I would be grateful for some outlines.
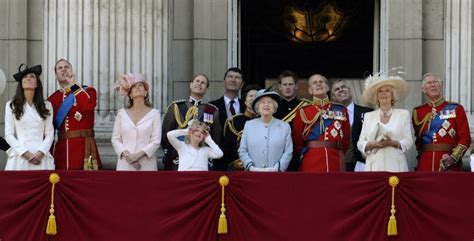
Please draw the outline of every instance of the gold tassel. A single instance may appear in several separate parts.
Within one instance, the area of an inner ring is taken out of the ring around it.
[[[391,208],[390,213],[391,211],[391,215],[389,219],[387,233],[388,236],[395,236],[398,234],[397,229],[397,223],[395,215],[396,212],[394,200],[395,194],[395,187],[399,184],[399,180],[397,176],[391,176],[389,179],[389,184],[392,188]]]
[[[57,233],[57,228],[56,219],[54,215],[55,210],[54,209],[54,194],[55,184],[57,184],[60,180],[60,178],[58,174],[56,173],[51,173],[49,179],[49,180],[52,184],[51,197],[51,204],[49,212],[50,213],[47,224],[46,230],[46,234],[49,235],[56,235]]]
[[[221,196],[221,213],[219,217],[218,228],[218,234],[227,234],[228,230],[227,225],[227,219],[225,213],[226,209],[225,208],[224,196],[225,192],[225,185],[226,187],[229,183],[229,179],[226,175],[219,177],[219,185],[220,183],[222,189]]]

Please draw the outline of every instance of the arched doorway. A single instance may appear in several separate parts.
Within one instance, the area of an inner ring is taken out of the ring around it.
[[[242,1],[238,2],[239,12],[239,62],[245,74],[246,82],[264,84],[266,80],[276,78],[284,69],[292,69],[304,78],[314,73],[321,73],[329,77],[346,78],[360,78],[378,68],[374,68],[374,48],[378,54],[378,49],[374,47],[374,34],[375,24],[376,4],[374,0],[355,1],[344,1],[326,0],[314,1],[282,0],[263,0],[261,1]]]

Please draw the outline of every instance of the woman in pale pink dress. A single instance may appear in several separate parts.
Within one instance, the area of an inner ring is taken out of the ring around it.
[[[122,75],[116,86],[120,94],[126,98],[126,108],[119,109],[115,121],[111,142],[118,157],[116,170],[124,171],[156,171],[157,167],[156,152],[159,147],[161,138],[161,119],[159,111],[151,107],[148,94],[149,86],[144,77],[140,74],[129,74]]]

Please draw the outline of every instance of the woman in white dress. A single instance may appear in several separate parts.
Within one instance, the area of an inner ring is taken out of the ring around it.
[[[366,155],[366,160],[365,171],[377,171],[406,172],[408,169],[405,153],[413,146],[413,135],[411,129],[411,117],[409,111],[404,109],[394,109],[393,105],[408,94],[408,85],[405,80],[397,76],[385,76],[375,75],[366,79],[363,96],[367,104],[377,107],[375,111],[369,112],[364,115],[364,120],[360,137],[357,146],[360,151]]]
[[[42,71],[41,65],[34,66],[30,68],[23,64],[19,68],[19,72],[13,76],[18,83],[17,90],[12,101],[7,102],[5,109],[5,139],[11,147],[7,152],[8,158],[5,170],[55,170],[54,160],[49,151],[54,139],[54,129],[52,123],[52,107],[49,101],[44,100],[42,84],[40,78]]]
[[[178,171],[208,171],[208,159],[218,159],[223,156],[223,152],[212,139],[209,134],[209,127],[204,123],[197,120],[191,120],[188,129],[179,129],[170,131],[167,133],[167,137],[171,145],[177,150],[179,157]],[[181,136],[185,136],[185,141],[183,142],[178,139]]]
[[[120,95],[125,96],[127,100],[126,108],[119,109],[115,121],[111,141],[118,158],[116,170],[127,171],[157,171],[157,167],[156,152],[159,147],[161,139],[161,119],[159,110],[151,108],[148,92],[149,86],[144,77],[140,74],[129,74],[122,75],[116,86],[119,91]]]

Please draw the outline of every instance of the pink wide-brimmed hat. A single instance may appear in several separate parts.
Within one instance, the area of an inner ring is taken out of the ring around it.
[[[139,74],[129,73],[127,74],[121,75],[119,79],[116,83],[115,85],[115,89],[118,90],[120,95],[123,96],[128,96],[130,90],[133,85],[138,83],[142,83],[145,85],[145,89],[148,90],[149,86],[146,80],[142,74]]]

